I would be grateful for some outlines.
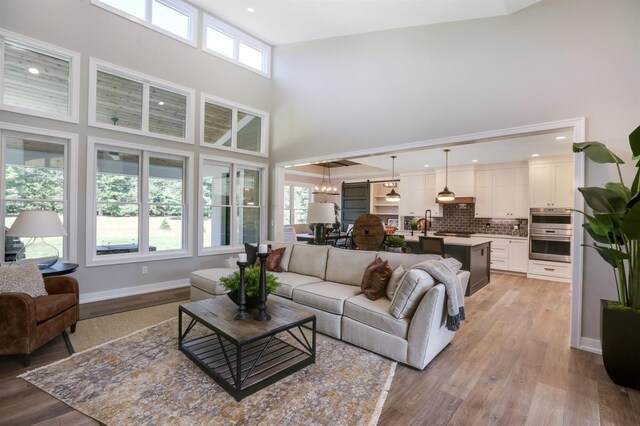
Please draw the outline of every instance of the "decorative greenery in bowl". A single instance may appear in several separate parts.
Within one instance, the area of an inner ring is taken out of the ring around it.
[[[244,273],[245,289],[245,293],[247,297],[259,297],[260,272],[260,268],[258,267],[251,266],[246,268]],[[240,284],[240,276],[239,271],[236,271],[232,274],[220,279],[221,284],[228,290],[237,294]],[[266,285],[267,293],[272,293],[281,285],[276,277],[267,271],[266,276]]]
[[[409,223],[411,230],[417,230],[419,225],[419,221],[417,220],[411,220]]]
[[[406,242],[404,238],[400,236],[392,235],[388,235],[384,241],[384,245],[387,247],[391,247],[404,248],[406,247]]]

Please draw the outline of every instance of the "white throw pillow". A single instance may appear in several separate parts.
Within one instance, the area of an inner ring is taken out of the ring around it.
[[[396,292],[389,308],[389,313],[396,318],[401,319],[413,316],[424,295],[435,285],[433,278],[425,271],[417,269],[410,269],[404,276]]]
[[[36,264],[26,266],[16,266],[0,267],[0,293],[16,292],[21,293],[25,293],[33,297],[45,296],[48,295],[44,285],[43,277]]]
[[[406,271],[402,265],[399,265],[393,272],[391,276],[388,284],[386,290],[386,295],[388,299],[392,300],[401,281]]]

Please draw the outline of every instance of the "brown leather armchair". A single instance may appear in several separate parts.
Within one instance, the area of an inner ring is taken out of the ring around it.
[[[20,354],[24,356],[23,360],[25,367],[31,363],[31,353],[70,327],[73,334],[79,317],[79,295],[77,279],[69,276],[55,276],[43,278],[48,295],[34,298],[24,293],[0,293],[0,354]]]

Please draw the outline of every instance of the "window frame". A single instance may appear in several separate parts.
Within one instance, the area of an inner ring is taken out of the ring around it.
[[[140,135],[182,143],[194,144],[194,132],[195,104],[196,90],[169,82],[112,64],[90,56],[89,73],[89,93],[88,126],[120,132]],[[143,84],[142,115],[141,130],[115,126],[97,121],[97,71],[101,71]],[[167,91],[186,96],[185,138],[182,138],[149,131],[149,99],[150,85]]]
[[[201,92],[200,99],[200,145],[206,147],[257,156],[268,157],[269,153],[269,113],[258,109],[247,106],[222,98],[209,94]],[[231,147],[227,147],[207,142],[205,140],[206,103],[218,105],[232,110]],[[260,151],[253,151],[237,148],[237,136],[238,132],[237,123],[238,112],[250,114],[261,118],[261,147]]]
[[[76,134],[56,131],[28,126],[18,125],[12,123],[0,122],[0,203],[0,210],[2,214],[0,221],[4,230],[5,218],[4,213],[6,206],[5,190],[6,148],[5,142],[6,138],[6,133],[20,137],[26,137],[43,142],[65,144],[65,165],[64,169],[65,183],[63,200],[65,216],[63,225],[68,235],[63,237],[64,252],[60,254],[63,261],[77,263],[78,249],[77,231],[78,183],[78,144],[79,136]],[[11,262],[4,262],[4,246],[0,251],[2,255],[0,259],[0,264],[5,265]]]
[[[295,220],[295,210],[302,210],[295,208],[294,197],[293,195],[294,187],[304,187],[309,189],[309,203],[313,203],[314,196],[312,193],[314,186],[314,184],[289,181],[285,181],[283,187],[290,186],[290,199],[292,203],[292,208],[288,209],[290,210],[289,218],[291,222],[290,225],[284,225],[284,207],[283,210],[283,221],[282,226],[292,226],[296,225]]]
[[[259,241],[266,240],[268,220],[268,206],[266,206],[268,186],[268,164],[241,160],[204,154],[200,154],[199,159],[198,194],[198,257],[229,253],[235,253],[244,250],[244,244],[236,241],[237,237],[235,230],[238,223],[238,216],[237,212],[238,206],[236,202],[236,171],[237,167],[260,171],[260,236]],[[231,244],[227,246],[215,247],[204,247],[204,209],[207,205],[203,201],[203,189],[204,169],[205,163],[210,164],[228,166],[231,168],[231,220],[230,224],[231,238]]]
[[[89,136],[87,142],[87,200],[86,223],[87,241],[85,258],[87,267],[144,262],[158,260],[192,257],[193,253],[192,244],[193,222],[190,218],[193,202],[194,153],[177,150]],[[103,149],[115,149],[138,153],[141,159],[139,174],[139,193],[138,252],[96,255],[97,240],[97,204],[96,193],[97,151]],[[149,157],[177,157],[185,160],[183,195],[183,248],[176,250],[148,251],[149,231],[149,221],[148,208],[150,204],[148,198],[149,168],[148,161]]]
[[[78,124],[79,120],[80,76],[80,64],[81,56],[79,53],[69,50],[32,38],[0,28],[0,110],[18,113],[27,115]],[[33,51],[69,61],[69,84],[68,101],[69,103],[68,114],[61,114],[4,104],[4,44],[5,40],[15,41],[15,42],[26,45]]]
[[[270,79],[271,77],[271,46],[252,36],[212,16],[203,12],[202,45],[202,50],[217,57]],[[209,27],[232,38],[234,42],[233,53],[233,57],[231,58],[212,49],[207,46],[207,28]],[[261,52],[263,56],[261,70],[254,68],[239,61],[239,43],[242,43]]]
[[[145,18],[141,19],[122,10],[105,3],[100,0],[90,0],[93,5],[115,14],[138,24],[193,47],[197,47],[197,32],[199,8],[198,8],[180,0],[145,0]],[[159,26],[152,23],[152,8],[151,6],[153,1],[156,1],[170,8],[181,12],[189,17],[189,38],[184,38]]]

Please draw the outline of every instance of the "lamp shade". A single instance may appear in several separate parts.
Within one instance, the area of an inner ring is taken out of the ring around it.
[[[6,236],[19,237],[47,237],[66,236],[67,233],[56,212],[48,210],[22,210],[19,214],[12,226],[6,234]]]
[[[335,223],[334,203],[308,203],[308,210],[307,223]]]

